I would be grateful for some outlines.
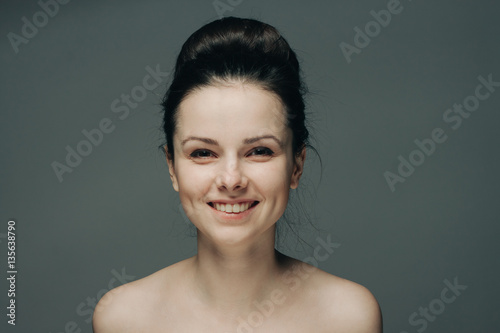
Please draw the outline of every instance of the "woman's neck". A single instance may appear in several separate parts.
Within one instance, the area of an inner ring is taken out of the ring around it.
[[[217,246],[199,234],[198,239],[198,253],[192,260],[194,289],[202,301],[211,307],[223,310],[249,310],[255,301],[260,301],[268,298],[271,291],[278,287],[280,276],[283,270],[281,260],[283,256],[274,249],[274,230],[270,230],[264,237],[259,238],[258,243],[244,245],[223,247]]]

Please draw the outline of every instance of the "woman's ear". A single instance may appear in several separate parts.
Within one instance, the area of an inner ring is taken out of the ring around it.
[[[303,147],[300,152],[300,153],[294,156],[294,167],[291,179],[290,189],[294,189],[298,188],[299,180],[302,174],[306,156],[306,146],[303,146]]]
[[[176,174],[175,173],[174,163],[173,158],[173,154],[171,154],[168,150],[167,145],[164,146],[164,151],[165,153],[168,166],[169,172],[173,187],[176,192],[179,192],[179,188]]]

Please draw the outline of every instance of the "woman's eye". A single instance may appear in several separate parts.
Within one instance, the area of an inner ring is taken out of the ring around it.
[[[270,156],[274,154],[274,152],[270,149],[266,147],[256,147],[251,153],[251,155],[262,156]]]
[[[204,158],[211,157],[212,154],[213,153],[208,150],[203,149],[197,150],[191,153],[190,156],[196,158]]]

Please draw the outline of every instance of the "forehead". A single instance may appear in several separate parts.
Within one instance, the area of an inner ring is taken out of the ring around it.
[[[247,83],[235,83],[233,84],[202,87],[189,94],[180,104],[177,119],[176,135],[183,137],[193,135],[232,139],[260,135],[272,134],[279,137],[285,141],[289,134],[286,124],[285,109],[280,99],[273,93],[265,90],[256,85]]]

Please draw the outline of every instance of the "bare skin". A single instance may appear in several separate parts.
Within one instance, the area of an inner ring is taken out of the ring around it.
[[[285,126],[284,109],[279,100],[272,94],[254,85],[234,82],[232,84],[206,87],[192,93],[181,103],[174,141],[175,160],[167,159],[174,190],[178,191],[186,214],[198,230],[198,255],[172,265],[144,278],[113,289],[102,298],[94,311],[93,326],[95,333],[132,332],[316,332],[378,333],[382,331],[381,315],[377,301],[366,288],[279,253],[275,249],[275,224],[286,208],[289,190],[297,188],[305,160],[305,148],[297,155],[292,154],[292,131]],[[224,213],[216,210],[212,201],[239,201],[248,199],[256,202],[254,207],[243,213]]]
[[[262,297],[254,298],[255,303],[235,295],[235,291],[245,290],[243,282],[233,284],[218,297],[215,305],[197,283],[196,272],[196,256],[172,265],[149,276],[114,289],[103,297],[94,314],[94,333],[131,332],[239,332],[331,332],[382,332],[380,311],[377,302],[367,289],[357,284],[332,275],[294,259],[278,254],[279,261],[279,277],[273,281],[274,288],[259,282]]]

